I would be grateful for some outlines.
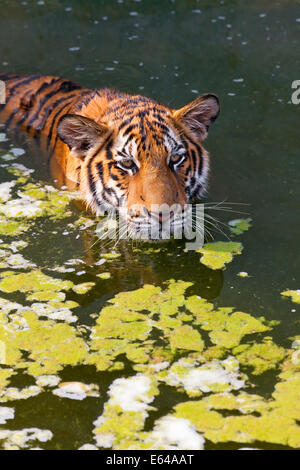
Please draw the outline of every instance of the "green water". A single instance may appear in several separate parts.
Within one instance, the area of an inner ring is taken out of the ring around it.
[[[91,88],[111,87],[130,92],[144,94],[174,108],[183,106],[200,94],[212,91],[220,96],[222,113],[212,128],[206,146],[212,155],[210,185],[207,201],[241,203],[246,206],[230,206],[248,213],[243,215],[221,211],[211,213],[224,222],[240,217],[252,217],[251,230],[231,239],[243,243],[243,251],[223,270],[213,270],[200,263],[200,253],[184,252],[181,243],[160,244],[158,253],[147,251],[150,247],[125,242],[116,248],[119,257],[100,266],[95,264],[108,249],[95,242],[94,228],[80,230],[73,225],[81,214],[73,203],[68,218],[50,220],[47,216],[31,221],[29,230],[19,237],[0,236],[3,244],[22,239],[28,243],[21,255],[49,275],[78,283],[91,282],[96,283],[85,295],[67,292],[67,298],[81,304],[73,311],[79,319],[72,328],[93,327],[101,308],[118,293],[134,290],[148,283],[165,288],[164,282],[170,279],[192,282],[187,295],[196,294],[214,303],[215,307],[233,307],[251,315],[281,322],[268,333],[277,345],[287,350],[291,345],[291,338],[299,333],[299,306],[279,294],[286,289],[299,289],[299,233],[300,227],[299,208],[299,127],[300,107],[291,103],[291,83],[299,78],[300,1],[244,1],[240,0],[208,1],[184,0],[98,1],[29,1],[0,0],[0,70],[4,72],[52,74],[71,79]],[[15,418],[6,422],[0,429],[18,430],[34,427],[51,431],[54,435],[50,441],[29,443],[47,449],[77,449],[85,443],[94,443],[93,422],[101,415],[109,397],[109,388],[115,379],[132,377],[137,373],[128,359],[122,356],[115,360],[124,362],[122,370],[96,370],[95,366],[83,364],[63,367],[57,374],[63,382],[78,381],[99,386],[100,397],[88,397],[81,401],[57,397],[49,387],[34,397],[0,404],[15,408]],[[148,411],[144,429],[150,433],[156,420],[173,412],[175,406],[191,399],[181,388],[161,383],[153,405],[157,410]],[[7,132],[8,140],[0,143],[2,157],[11,146],[25,149],[25,154],[13,161],[35,170],[29,181],[52,183],[44,161],[38,162],[31,155],[28,138],[0,128],[0,132]],[[250,380],[244,390],[269,400],[277,381],[281,366],[279,360],[275,367],[255,377],[244,363],[241,368]],[[205,449],[238,448],[246,444],[258,448],[288,448],[296,446],[268,437],[241,443],[233,439],[206,438]],[[22,389],[35,383],[33,376],[18,369],[18,373],[10,378],[9,386]],[[81,259],[72,272],[59,273],[53,270],[71,259]],[[26,305],[23,293],[3,293],[3,298]],[[0,167],[0,183],[12,180],[6,168]],[[96,275],[102,272],[110,272],[111,277],[104,281]],[[249,278],[237,277],[238,272],[248,272]],[[216,232],[215,241],[227,239]],[[82,336],[88,342],[88,329]],[[27,269],[13,269],[18,273]]]

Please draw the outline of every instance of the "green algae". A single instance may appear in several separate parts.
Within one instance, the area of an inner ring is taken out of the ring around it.
[[[129,360],[136,362],[147,362],[150,345],[144,342],[146,340],[152,328],[151,324],[147,316],[136,312],[132,312],[125,309],[121,310],[113,306],[109,306],[103,308],[94,328],[93,328],[91,336],[92,341],[91,346],[91,351],[94,351],[86,361],[90,364],[95,364],[98,370],[104,370],[108,367],[113,365],[113,359],[122,354],[126,354]],[[139,343],[143,341],[143,348]]]
[[[275,369],[278,365],[285,357],[285,350],[281,347],[277,346],[271,339],[267,338],[261,343],[257,343],[251,344],[240,345],[233,349],[233,352],[240,362],[242,364],[253,369],[252,372],[255,375],[259,375],[265,372],[265,371]]]
[[[20,221],[12,220],[6,218],[2,216],[0,216],[0,235],[3,236],[3,235],[10,236],[17,236],[25,232],[29,229],[29,225],[25,223]]]
[[[74,227],[79,229],[80,230],[85,230],[92,227],[96,225],[97,221],[97,219],[93,219],[82,215],[80,215],[78,219],[73,223]]]
[[[203,346],[200,334],[190,326],[186,325],[182,327],[182,320],[171,317],[178,312],[178,308],[184,305],[184,298],[183,293],[190,283],[169,281],[168,288],[163,292],[158,286],[146,285],[142,288],[137,290],[118,294],[109,302],[114,305],[104,307],[92,331],[91,337],[92,341],[90,345],[92,353],[87,360],[87,363],[96,365],[99,370],[104,370],[108,367],[113,366],[113,359],[124,353],[129,360],[137,364],[151,363],[157,360],[154,344],[151,335],[153,330],[163,331],[167,342],[164,355],[170,357],[179,349],[202,350]],[[158,319],[152,318],[158,314]]]
[[[8,219],[16,220],[21,219],[30,220],[42,217],[46,217],[52,220],[57,220],[66,218],[73,214],[68,209],[71,200],[77,197],[76,193],[72,193],[65,191],[60,191],[49,185],[44,184],[40,182],[29,182],[29,175],[34,171],[28,169],[22,165],[17,164],[13,164],[7,168],[8,172],[14,175],[17,179],[10,182],[2,183],[0,190],[0,213]],[[11,192],[12,188],[15,188],[15,195],[13,198]]]
[[[204,247],[196,251],[202,254],[201,259],[201,263],[214,270],[224,268],[226,264],[230,263],[233,259],[234,255],[241,254],[243,247],[241,243],[237,242],[216,242],[204,244]]]
[[[143,248],[143,249],[138,248],[134,248],[133,251],[133,252],[138,253],[142,253],[144,255],[149,255],[161,253],[163,251],[164,251],[163,249],[159,247],[160,248],[154,248],[150,247],[152,248],[146,248],[148,249]]]
[[[16,369],[25,369],[28,374],[35,376],[46,374],[54,374],[67,365],[74,365],[81,362],[85,357],[87,352],[87,348],[84,341],[76,334],[76,330],[67,324],[63,323],[56,323],[52,321],[40,321],[35,313],[28,311],[24,311],[22,318],[26,325],[25,329],[15,329],[13,322],[3,319],[0,325],[0,340],[6,344],[6,365],[12,366]],[[27,352],[28,359],[24,359],[24,352]]]
[[[236,235],[240,235],[246,231],[248,231],[251,226],[252,219],[251,218],[248,218],[244,219],[235,219],[228,222],[229,227],[230,225],[230,230],[232,234]]]
[[[288,290],[281,292],[282,297],[283,296],[290,297],[293,302],[296,303],[300,303],[300,289],[296,289],[298,290]]]
[[[186,306],[194,315],[194,324],[200,325],[203,330],[209,331],[209,335],[212,342],[220,347],[227,348],[228,349],[238,345],[244,336],[256,333],[262,333],[270,330],[271,325],[268,325],[264,318],[256,318],[244,312],[233,312],[233,309],[229,308],[220,308],[215,311],[212,304],[196,296],[191,296],[186,299]]]
[[[201,352],[204,347],[204,343],[199,332],[191,327],[190,325],[184,325],[182,326],[178,326],[178,328],[174,329],[170,335],[170,343],[171,349],[182,349],[196,351]]]
[[[101,255],[101,258],[103,258],[107,260],[112,260],[116,259],[121,256],[119,253],[106,253]]]
[[[223,392],[221,393],[215,393],[203,399],[203,402],[208,405],[208,409],[216,410],[231,411],[238,411],[243,414],[249,414],[258,413],[262,414],[264,411],[268,409],[268,404],[261,396],[244,392],[241,392],[237,395],[230,392]]]
[[[97,275],[97,277],[101,279],[106,280],[111,278],[111,274],[108,272],[104,272],[102,273]]]
[[[184,293],[191,283],[169,281],[165,290],[152,285],[147,285],[137,290],[118,294],[109,301],[112,305],[103,308],[92,330],[90,347],[92,352],[86,360],[87,364],[94,364],[100,371],[112,367],[115,359],[122,354],[126,355],[127,359],[135,363],[136,370],[145,370],[146,365],[154,364],[157,356],[156,351],[156,345],[152,338],[156,331],[160,331],[163,335],[165,346],[164,356],[161,360],[171,360],[178,351],[203,353],[207,359],[221,359],[230,350],[234,353],[242,365],[251,366],[256,374],[275,367],[283,358],[281,349],[268,341],[257,345],[241,344],[242,340],[249,335],[266,333],[271,330],[272,325],[267,323],[264,318],[256,318],[249,314],[242,312],[236,312],[231,308],[223,308],[215,309],[212,304],[196,296],[185,297]],[[201,334],[201,330],[208,332],[211,341],[216,347],[206,348]],[[192,322],[193,326],[186,323]],[[144,367],[139,366],[144,363]]]
[[[28,197],[33,200],[39,201],[41,206],[42,210],[41,216],[56,220],[61,219],[68,217],[72,214],[68,209],[70,201],[77,196],[66,191],[61,191],[57,190],[51,186],[42,185],[37,183],[35,184],[31,183],[23,187],[23,192],[18,194],[22,197]]]
[[[67,291],[71,289],[75,285],[70,281],[65,281],[48,276],[38,270],[26,273],[16,273],[12,271],[4,272],[1,273],[0,290],[6,293],[10,293],[18,291],[23,292],[37,292],[50,291],[55,292],[63,290]]]
[[[64,301],[66,296],[64,292],[54,291],[49,291],[45,290],[47,291],[35,292],[27,296],[27,300],[30,301],[46,301],[44,302],[51,301],[55,301],[62,302]]]
[[[5,369],[0,367],[0,393],[2,393],[2,392],[9,383],[9,379],[16,373],[11,369],[5,368]]]
[[[204,401],[198,402],[187,402],[180,404],[175,407],[176,412],[175,416],[189,419],[191,423],[195,425],[198,431],[202,433],[206,438],[215,443],[226,442],[249,443],[257,441],[286,445],[297,448],[300,444],[300,432],[299,428],[294,420],[281,414],[277,411],[268,410],[263,412],[261,406],[260,410],[262,414],[258,417],[252,415],[223,417],[221,413],[211,410],[209,404]]]
[[[84,283],[79,284],[75,285],[72,285],[72,290],[78,294],[83,295],[90,291],[94,286],[96,284],[93,282],[86,282]]]

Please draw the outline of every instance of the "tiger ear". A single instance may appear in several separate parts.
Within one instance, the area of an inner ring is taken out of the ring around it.
[[[71,151],[72,156],[80,158],[84,158],[90,150],[94,148],[98,145],[100,145],[108,131],[107,127],[101,124],[97,124],[94,120],[79,115],[71,114],[66,114],[60,119],[57,130],[57,134],[63,142],[67,144]]]
[[[215,121],[219,114],[220,110],[219,98],[214,94],[204,94],[192,102],[180,109],[173,112],[174,118],[190,130],[193,135],[198,139],[203,140],[207,137],[209,126]]]

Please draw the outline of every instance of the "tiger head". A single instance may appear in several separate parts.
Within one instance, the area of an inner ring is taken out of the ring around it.
[[[209,156],[202,143],[207,136],[209,127],[219,114],[219,100],[215,94],[205,94],[179,110],[170,109],[142,96],[132,96],[118,93],[111,90],[95,92],[94,98],[74,113],[63,116],[58,125],[58,135],[68,147],[68,152],[80,162],[80,189],[92,210],[98,214],[103,213],[103,209],[120,211],[125,206],[127,224],[136,229],[141,225],[146,227],[154,218],[161,223],[167,219],[175,226],[176,216],[188,202],[198,199],[206,188],[209,169]],[[156,207],[166,207],[166,210],[157,210]]]

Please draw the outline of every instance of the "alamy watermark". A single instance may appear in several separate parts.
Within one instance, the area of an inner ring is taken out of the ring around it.
[[[0,80],[0,105],[6,103],[6,89],[5,82],[4,82]]]
[[[113,240],[129,239],[149,241],[175,239],[179,240],[183,238],[186,242],[184,247],[188,250],[197,250],[203,247],[204,241],[204,204],[187,204],[182,208],[175,204],[171,206],[164,204],[160,205],[156,204],[152,204],[150,210],[141,205],[136,204],[127,209],[124,201],[119,209],[119,212],[104,216],[97,226],[96,233],[100,240],[110,239]]]
[[[296,105],[300,104],[300,80],[297,80],[293,81],[291,86],[293,90],[294,88],[295,90],[291,96],[291,100],[294,105]]]

